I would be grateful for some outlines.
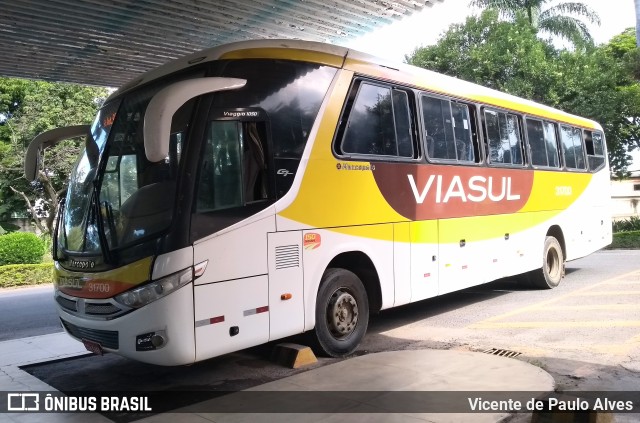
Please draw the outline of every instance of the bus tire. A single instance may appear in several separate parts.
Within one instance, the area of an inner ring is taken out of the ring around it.
[[[551,236],[547,236],[545,240],[542,261],[542,267],[530,273],[530,280],[533,287],[543,289],[551,289],[558,286],[564,276],[565,270],[565,264],[564,257],[561,245],[555,237]]]
[[[315,341],[322,352],[331,357],[343,357],[353,353],[366,333],[369,315],[369,305],[366,291],[360,279],[352,272],[338,267],[325,270],[317,296],[316,305]]]

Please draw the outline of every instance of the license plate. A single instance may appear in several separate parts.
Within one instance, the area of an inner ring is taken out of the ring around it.
[[[86,349],[91,352],[98,355],[103,355],[103,350],[100,344],[96,342],[84,339],[82,341]]]

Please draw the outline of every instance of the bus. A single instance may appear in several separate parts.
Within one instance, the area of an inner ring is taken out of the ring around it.
[[[296,334],[310,331],[320,352],[335,357],[353,354],[365,334],[370,314],[514,275],[539,288],[553,288],[562,281],[566,261],[586,256],[612,242],[609,208],[609,174],[603,128],[596,122],[468,82],[404,64],[394,64],[350,49],[321,43],[289,40],[254,40],[223,45],[178,59],[147,73],[118,89],[104,103],[92,124],[60,128],[39,135],[30,143],[25,160],[25,176],[35,180],[43,150],[62,139],[83,136],[86,144],[73,169],[57,221],[53,248],[55,302],[64,331],[95,353],[112,352],[135,360],[162,365],[188,364]]]

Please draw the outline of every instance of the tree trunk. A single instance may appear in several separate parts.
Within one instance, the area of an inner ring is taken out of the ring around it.
[[[51,233],[50,229],[43,225],[34,207],[28,197],[24,192],[18,190],[11,186],[9,188],[15,193],[22,196],[33,219],[37,227],[41,232],[43,234]]]
[[[51,180],[44,171],[39,171],[39,176],[50,202],[50,207],[49,214],[45,221],[47,227],[48,233],[53,234],[53,227],[54,223],[58,210],[58,194],[52,184]]]

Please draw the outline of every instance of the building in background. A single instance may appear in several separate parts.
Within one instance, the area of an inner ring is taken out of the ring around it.
[[[618,180],[612,179],[611,184],[612,210],[612,216],[614,220],[621,220],[629,218],[633,216],[640,217],[640,154],[635,153],[633,163],[629,168],[630,173],[630,177],[622,180]]]

